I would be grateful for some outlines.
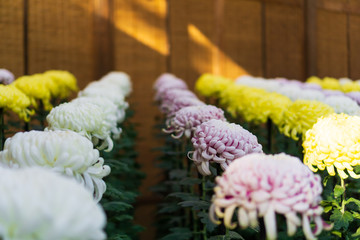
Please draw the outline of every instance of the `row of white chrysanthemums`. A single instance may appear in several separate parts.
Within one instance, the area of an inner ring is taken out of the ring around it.
[[[48,127],[43,131],[20,132],[6,140],[4,148],[0,155],[0,239],[24,240],[29,239],[57,240],[64,239],[90,240],[106,239],[106,235],[103,230],[106,223],[106,217],[102,207],[98,203],[106,189],[106,184],[102,178],[110,174],[110,167],[104,164],[104,160],[100,155],[99,150],[111,151],[113,144],[112,139],[120,137],[121,129],[117,125],[124,120],[125,111],[128,106],[124,99],[131,91],[132,87],[128,75],[121,72],[111,72],[98,81],[91,82],[83,91],[79,92],[78,97],[70,102],[62,104],[52,109],[47,117]]]
[[[316,100],[324,103],[332,107],[336,113],[345,113],[349,115],[360,115],[360,101],[360,97],[357,92],[353,92],[346,94],[337,90],[330,90],[322,89],[319,85],[312,83],[305,83],[298,81],[294,80],[280,79],[266,79],[259,77],[254,77],[245,75],[247,76],[242,76],[236,79],[236,83],[239,84],[263,89],[269,92],[276,92],[283,95],[289,97],[293,102],[300,99],[305,100]],[[352,80],[344,79],[340,79],[340,84],[345,82],[346,83]]]

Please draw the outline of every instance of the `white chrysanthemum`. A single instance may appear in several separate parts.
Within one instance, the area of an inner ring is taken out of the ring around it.
[[[101,240],[107,238],[103,230],[106,222],[106,218],[103,209],[94,201],[89,193],[79,184],[75,182],[50,171],[38,168],[18,169],[17,170],[0,168],[0,193],[1,197],[0,206],[0,239],[9,240],[68,240],[72,239],[81,240]]]
[[[246,76],[242,76],[236,79],[236,84],[245,85],[251,87],[253,87],[263,89],[269,92],[276,92],[276,91],[281,85],[281,83],[272,79],[256,78],[257,77]]]
[[[99,156],[99,151],[93,148],[92,142],[86,138],[72,131],[62,131],[58,130],[45,132],[41,131],[19,132],[12,137],[7,139],[5,143],[4,149],[0,154],[0,163],[13,168],[24,168],[34,166],[40,166],[73,178],[77,181],[82,184],[93,194],[96,201],[99,201],[106,189],[106,183],[101,179],[110,173],[110,166],[104,165],[104,159]]]
[[[80,97],[84,96],[91,97],[105,97],[112,101],[116,106],[120,109],[126,110],[128,108],[128,104],[125,100],[124,96],[117,88],[112,86],[112,84],[110,84],[103,82],[98,81],[94,81],[87,85],[87,87],[83,90],[78,93],[79,98]]]
[[[346,77],[342,78],[339,78],[339,83],[342,85],[349,83],[352,83],[352,80],[348,78],[344,78]]]
[[[350,115],[355,115],[359,116],[360,114],[360,108],[358,104],[355,101],[348,97],[344,96],[327,96],[323,102],[328,105],[332,107],[336,113],[344,113]]]
[[[113,134],[113,138],[118,139],[119,138],[122,131],[121,128],[117,128],[117,124],[122,122],[124,120],[125,116],[125,110],[123,109],[118,109],[116,105],[110,100],[104,97],[80,97],[72,100],[72,102],[85,103],[91,103],[96,105],[100,107],[103,112],[104,116],[105,114],[105,119],[111,127],[111,131]]]
[[[132,84],[129,75],[123,72],[115,71],[111,72],[110,72],[104,76],[100,79],[100,82],[108,83],[113,85],[118,88],[121,93],[125,96],[128,96],[132,91]]]
[[[100,107],[96,105],[91,103],[70,102],[68,103],[64,103],[52,109],[46,118],[49,125],[46,129],[53,130],[71,130],[76,132],[84,136],[93,141],[94,145],[98,144],[100,139],[103,143],[97,148],[101,150],[107,147],[106,151],[111,151],[113,147],[113,142],[110,136],[111,125],[107,124],[106,117]]]
[[[321,92],[316,90],[308,89],[301,89],[299,86],[287,84],[288,85],[284,85],[277,90],[278,93],[288,97],[293,101],[300,100],[313,100],[322,101],[325,99],[325,95]]]

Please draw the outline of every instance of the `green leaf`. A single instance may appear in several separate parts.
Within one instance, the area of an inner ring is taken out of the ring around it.
[[[324,212],[326,213],[330,211],[333,207],[332,206],[328,206],[324,208]]]
[[[324,177],[323,182],[323,186],[325,187],[326,186],[328,181],[331,177],[330,175],[326,175],[328,176]]]
[[[227,239],[240,239],[245,240],[240,234],[234,231],[230,231],[229,230],[228,235],[229,238]]]
[[[345,188],[339,185],[336,185],[334,189],[334,194],[335,198],[339,197],[340,196],[344,193],[345,189]]]
[[[181,209],[180,208],[179,206],[175,204],[170,204],[172,205],[168,205],[161,208],[158,212],[159,213],[173,213]]]
[[[104,202],[103,207],[105,211],[110,211],[119,212],[131,209],[133,206],[124,202],[119,202],[120,201],[116,202],[111,202],[105,203]]]
[[[353,220],[353,217],[351,213],[347,211],[343,212],[345,213],[343,215],[339,209],[336,209],[330,217],[330,219],[333,223],[334,221],[334,229],[337,230],[341,229],[342,228],[346,230],[348,228],[349,224],[349,222]]]
[[[175,197],[180,199],[184,201],[187,201],[192,200],[192,201],[200,199],[199,198],[199,197],[190,193],[178,192],[174,192],[176,193],[172,193],[167,196],[171,197]]]
[[[197,214],[200,219],[201,222],[205,225],[206,225],[206,227],[207,231],[211,233],[212,231],[213,233],[214,229],[218,226],[212,222],[209,217],[209,214],[206,212],[200,212]]]
[[[356,204],[359,208],[360,210],[360,200],[358,200],[354,198],[350,197],[352,198],[347,199],[345,203],[346,204],[351,203],[351,202]]]
[[[187,171],[182,169],[175,169],[171,171],[170,170],[169,175],[170,179],[182,179],[186,177],[187,173]]]
[[[195,178],[186,178],[182,179],[179,183],[181,185],[187,185],[191,186],[196,184],[200,184],[202,181],[201,179]]]
[[[180,240],[187,240],[192,238],[192,234],[190,230],[187,228],[171,228],[170,231],[173,232],[169,234],[160,239],[161,240],[175,240],[173,239]]]
[[[206,210],[210,207],[210,203],[205,201],[182,201],[184,202],[180,202],[179,205],[183,207],[190,207],[194,209],[195,210]]]
[[[352,237],[359,237],[360,235],[360,226],[353,235],[352,233]]]

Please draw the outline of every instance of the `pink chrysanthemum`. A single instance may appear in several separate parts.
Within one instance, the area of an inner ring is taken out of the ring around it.
[[[196,98],[192,97],[178,97],[172,101],[166,102],[168,103],[163,103],[160,108],[161,108],[161,111],[166,114],[168,119],[174,117],[176,112],[183,108],[191,106],[198,106],[205,105],[205,103]]]
[[[153,86],[153,87],[155,90],[159,88],[159,87],[165,83],[174,79],[176,79],[176,76],[170,73],[164,73],[160,75],[155,82]]]
[[[258,223],[257,218],[263,216],[266,230],[267,239],[276,239],[277,235],[276,226],[276,213],[284,215],[286,219],[288,236],[294,235],[298,226],[302,226],[306,239],[315,239],[314,235],[319,234],[322,230],[332,228],[321,219],[321,214],[323,210],[319,203],[321,199],[322,186],[320,177],[313,174],[307,166],[303,165],[299,159],[285,154],[272,155],[258,154],[250,154],[235,161],[229,167],[222,176],[216,178],[217,185],[214,189],[215,192],[210,209],[210,219],[220,225],[218,217],[224,219],[225,226],[229,228],[235,228],[237,224],[231,222],[235,210],[237,209],[238,223],[240,227],[245,228],[249,226],[255,227]],[[313,219],[316,228],[312,231],[310,224]],[[297,216],[301,214],[302,220]]]
[[[177,139],[185,135],[186,138],[190,138],[195,130],[197,126],[204,122],[208,121],[212,119],[216,119],[226,121],[223,110],[211,105],[202,105],[200,106],[194,106],[186,107],[181,109],[175,113],[175,117],[170,119],[167,123],[167,129],[164,129],[164,132],[168,133],[172,133],[172,137]]]
[[[164,106],[171,105],[175,99],[180,98],[197,98],[196,96],[192,91],[184,89],[171,89],[167,91],[161,96],[161,99],[159,99],[161,102],[161,106]]]
[[[198,126],[191,141],[193,142],[194,151],[189,152],[188,156],[196,165],[199,172],[203,175],[211,175],[209,168],[210,162],[214,162],[219,163],[222,169],[225,170],[231,162],[238,158],[250,153],[258,153],[262,152],[262,147],[258,142],[256,136],[240,126],[236,124],[214,119],[203,123]]]
[[[164,93],[165,95],[167,91],[174,89],[181,89],[185,90],[188,89],[187,85],[183,80],[176,78],[170,78],[166,81],[160,82],[162,84],[158,84],[156,90],[155,101],[161,101],[163,97]]]

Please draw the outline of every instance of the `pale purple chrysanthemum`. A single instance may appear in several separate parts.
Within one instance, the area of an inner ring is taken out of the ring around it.
[[[155,101],[161,101],[164,95],[166,95],[167,92],[174,89],[178,89],[187,90],[188,88],[185,82],[181,80],[171,80],[161,85],[157,90],[155,96]]]
[[[211,175],[209,168],[209,163],[214,162],[219,163],[222,169],[225,170],[231,162],[238,158],[250,153],[258,153],[262,152],[262,147],[258,142],[256,136],[240,126],[236,124],[214,119],[203,123],[197,127],[191,140],[193,144],[194,150],[188,153],[189,158],[193,161],[202,175]]]
[[[323,89],[322,91],[325,96],[343,96],[344,94],[344,93],[338,90],[331,90]]]
[[[191,106],[197,106],[206,105],[205,103],[196,98],[192,97],[178,97],[172,101],[166,102],[168,103],[163,103],[160,108],[163,113],[165,113],[168,119],[174,117],[176,112],[183,108]]]
[[[346,93],[347,96],[356,102],[357,102],[358,105],[360,105],[360,92],[356,91],[352,92],[350,92]]]
[[[176,77],[176,76],[170,73],[164,73],[160,75],[155,82],[153,86],[153,87],[155,90],[159,88],[162,85],[168,81],[170,81],[177,78]]]
[[[232,218],[235,210],[237,209],[238,225],[243,228],[250,226],[254,227],[258,225],[257,217],[263,217],[266,229],[267,239],[276,239],[277,235],[276,226],[276,213],[284,215],[287,223],[287,232],[290,236],[295,234],[297,227],[302,225],[303,231],[307,239],[315,239],[315,235],[319,234],[324,229],[328,229],[332,228],[321,219],[323,209],[320,205],[322,189],[321,179],[318,175],[314,175],[308,167],[303,164],[299,159],[286,154],[268,155],[255,153],[245,156],[233,162],[224,173],[221,177],[216,178],[217,185],[214,189],[215,194],[212,200],[212,204],[210,208],[210,219],[220,225],[218,218],[223,218],[225,226],[229,228],[235,228],[237,223],[232,223]],[[316,229],[312,230],[310,224],[313,219]]]
[[[11,84],[15,79],[15,78],[13,74],[14,73],[12,73],[6,69],[1,69],[0,67],[0,84],[7,85]]]
[[[186,138],[190,138],[195,130],[197,126],[204,122],[208,121],[212,119],[216,119],[226,121],[223,110],[214,106],[210,105],[202,105],[198,106],[194,106],[186,107],[181,109],[175,113],[175,117],[170,119],[167,123],[167,129],[162,130],[167,133],[172,133],[173,138],[177,139],[185,135]]]
[[[180,98],[196,98],[197,100],[197,96],[191,91],[186,89],[171,89],[167,91],[161,96],[160,102],[161,100],[161,105],[171,105],[175,99]]]

